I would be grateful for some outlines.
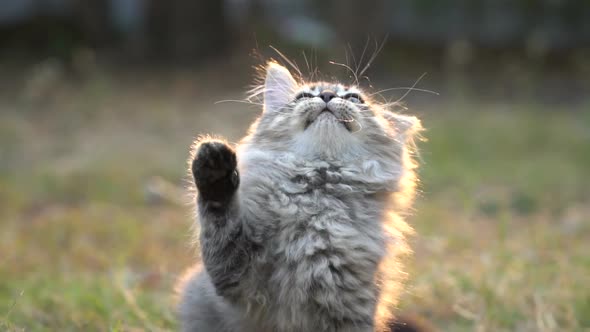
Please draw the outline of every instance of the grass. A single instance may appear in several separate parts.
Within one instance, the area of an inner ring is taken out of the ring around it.
[[[77,84],[62,82],[29,86],[26,79],[16,96],[0,98],[0,330],[21,331],[70,330],[103,331],[175,330],[173,285],[176,277],[195,260],[196,252],[189,246],[190,205],[173,200],[185,174],[185,161],[192,138],[202,132],[222,134],[236,141],[258,111],[238,104],[213,105],[214,100],[239,97],[239,92],[224,94],[207,93],[216,87],[204,86],[187,74],[161,80],[132,84],[101,75]],[[449,100],[417,110],[427,130],[422,148],[421,191],[411,222],[418,232],[412,241],[415,255],[408,268],[411,277],[400,310],[421,313],[443,331],[590,331],[590,127],[590,108],[582,106],[551,108],[529,102],[483,105],[473,101],[453,102]]]

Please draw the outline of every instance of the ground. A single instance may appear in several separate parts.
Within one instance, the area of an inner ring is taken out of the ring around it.
[[[48,68],[25,72],[16,89],[3,91],[0,106],[0,330],[29,331],[58,330],[112,331],[175,330],[173,284],[178,275],[198,257],[190,243],[191,203],[182,189],[186,181],[186,160],[192,139],[200,133],[215,133],[236,142],[259,111],[258,106],[230,102],[215,104],[215,100],[243,98],[237,87],[219,92],[218,85],[209,84],[207,73],[132,75],[91,74],[91,78],[63,78]],[[408,220],[417,231],[411,242],[416,254],[408,263],[409,282],[399,311],[421,314],[443,331],[582,331],[590,329],[590,160],[590,103],[567,105],[541,105],[532,100],[482,103],[470,98],[441,98],[440,102],[423,104],[408,111],[420,116],[426,129],[421,146],[420,193],[413,216]]]

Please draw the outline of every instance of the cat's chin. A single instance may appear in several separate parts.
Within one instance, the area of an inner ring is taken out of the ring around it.
[[[305,128],[306,130],[311,129],[312,131],[319,130],[338,130],[345,129],[350,132],[351,130],[349,124],[350,122],[343,119],[339,119],[333,112],[327,109],[323,109],[315,118],[309,120]]]
[[[315,121],[304,131],[299,134],[296,139],[296,150],[303,155],[314,158],[319,156],[339,159],[350,150],[354,148],[355,143],[354,138],[346,127],[331,113],[319,115]]]

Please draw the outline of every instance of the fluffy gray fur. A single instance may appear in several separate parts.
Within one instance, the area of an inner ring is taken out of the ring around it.
[[[386,331],[404,279],[401,260],[409,252],[404,236],[412,230],[402,219],[410,205],[414,194],[416,165],[412,158],[414,134],[421,128],[415,117],[394,114],[365,96],[364,104],[355,97],[363,94],[358,88],[320,82],[308,84],[296,81],[285,68],[275,63],[268,63],[264,87],[264,112],[236,148],[240,185],[221,213],[212,213],[212,202],[199,201],[197,212],[199,241],[203,263],[189,270],[179,283],[179,315],[183,332],[236,331],[250,332]],[[328,88],[337,95],[327,103],[317,96]],[[196,142],[195,153],[212,140],[206,138]],[[305,97],[295,100],[295,95],[305,92]]]

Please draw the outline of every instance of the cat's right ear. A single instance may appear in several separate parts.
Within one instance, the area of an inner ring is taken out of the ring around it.
[[[403,115],[395,113],[385,112],[384,115],[385,117],[395,129],[396,134],[399,141],[405,144],[412,142],[415,136],[421,132],[422,128],[421,123],[419,119],[413,116]]]
[[[264,111],[267,112],[278,111],[289,103],[297,87],[297,83],[288,70],[284,67],[274,62],[269,62],[266,68],[266,73],[264,91]]]

